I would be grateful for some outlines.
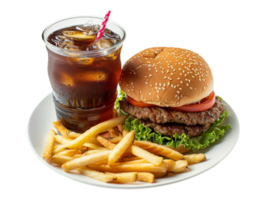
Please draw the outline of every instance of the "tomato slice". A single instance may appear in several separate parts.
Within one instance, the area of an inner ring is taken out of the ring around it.
[[[166,107],[169,108],[171,110],[173,110],[185,112],[200,112],[205,111],[209,109],[214,105],[215,101],[215,94],[213,90],[210,95],[201,100],[200,103],[191,104],[178,107]],[[153,107],[158,105],[143,103],[145,102],[139,102],[128,96],[127,95],[127,99],[129,103],[137,107]]]
[[[198,103],[187,105],[182,106],[178,107],[169,107],[169,109],[178,111],[189,112],[198,112],[205,111],[209,109],[214,105],[215,101],[215,94],[213,90],[210,95],[200,101],[200,103]]]
[[[127,95],[127,99],[129,103],[137,107],[152,107],[156,106],[156,105],[144,103],[145,102],[139,102],[128,96]]]

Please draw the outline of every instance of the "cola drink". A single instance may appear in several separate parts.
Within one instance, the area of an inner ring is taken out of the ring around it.
[[[105,30],[102,38],[95,42],[97,34],[100,29],[100,23],[92,24],[92,20],[97,22],[97,19],[89,19],[90,23],[70,24],[70,25],[56,30],[56,26],[48,33],[43,35],[47,47],[48,55],[48,72],[50,81],[53,91],[53,95],[57,117],[69,130],[82,133],[98,123],[105,121],[113,117],[113,108],[117,93],[117,85],[120,78],[121,70],[121,63],[120,54],[125,35],[123,28],[111,22],[110,27],[116,29],[120,34],[113,31],[108,27]],[[68,23],[64,23],[66,26]]]

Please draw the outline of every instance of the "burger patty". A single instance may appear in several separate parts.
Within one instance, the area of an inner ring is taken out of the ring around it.
[[[210,126],[210,124],[201,125],[189,126],[182,124],[171,123],[163,124],[157,124],[152,122],[148,120],[139,120],[139,123],[148,126],[148,127],[153,129],[154,131],[170,137],[173,138],[173,135],[177,134],[181,135],[184,133],[190,137],[195,137],[200,135],[206,131]]]
[[[201,112],[184,112],[171,110],[165,107],[156,107],[158,106],[150,107],[145,107],[143,108],[134,106],[128,102],[126,98],[123,98],[120,102],[120,107],[122,110],[139,119],[145,120],[149,120],[149,121],[157,124],[176,123],[184,124],[189,126],[200,125],[204,125],[213,123],[224,111],[224,107],[222,104],[220,99],[216,97],[215,102],[215,104],[209,109],[205,111]]]

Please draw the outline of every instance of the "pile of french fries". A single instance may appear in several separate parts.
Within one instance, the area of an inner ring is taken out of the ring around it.
[[[206,160],[205,154],[198,154],[184,155],[168,147],[145,141],[134,141],[135,135],[134,131],[128,132],[122,129],[122,125],[128,116],[120,116],[99,124],[91,128],[82,134],[72,132],[63,126],[59,121],[53,122],[54,126],[61,135],[57,135],[53,128],[49,133],[43,156],[43,158],[49,162],[59,165],[66,173],[76,169],[80,174],[108,183],[128,183],[138,181],[151,183],[155,182],[155,178],[159,178],[165,176],[170,173],[183,173],[189,171],[188,165],[195,164]],[[101,133],[109,131],[108,137]]]

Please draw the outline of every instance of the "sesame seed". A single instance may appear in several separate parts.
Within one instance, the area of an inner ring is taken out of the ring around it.
[[[177,93],[180,93],[180,91],[177,91]]]
[[[164,76],[164,79],[168,78],[166,77],[168,76]]]
[[[152,77],[152,74],[149,74],[149,77]]]
[[[179,90],[182,90],[182,88],[179,88]]]
[[[151,93],[148,94],[151,95]]]
[[[190,84],[186,83],[187,86],[190,86],[188,85]]]
[[[130,84],[133,85],[133,82]]]
[[[191,86],[190,89],[193,89]]]
[[[145,82],[145,84],[148,84],[148,82]]]

